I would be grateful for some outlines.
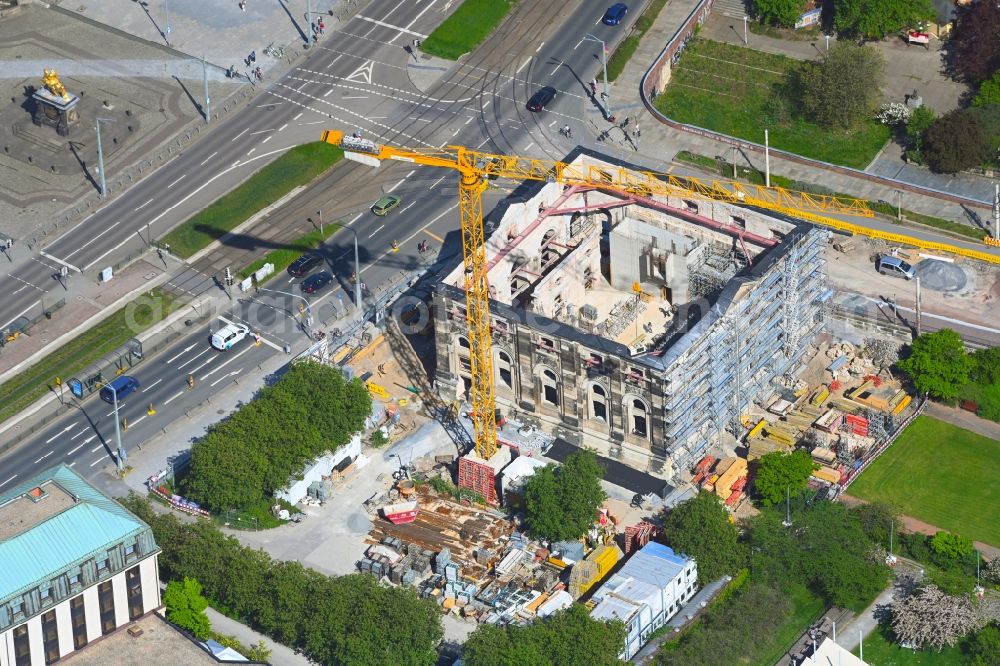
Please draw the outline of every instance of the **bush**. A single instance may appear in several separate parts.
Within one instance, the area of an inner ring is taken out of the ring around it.
[[[884,59],[880,52],[869,46],[859,47],[848,42],[840,42],[821,60],[803,63],[798,75],[798,87],[800,95],[800,104],[806,117],[825,127],[853,128],[872,116],[877,106],[884,80]]]
[[[802,12],[803,4],[800,0],[753,0],[752,7],[755,16],[761,23],[788,28],[793,28]]]
[[[942,530],[932,536],[929,543],[933,556],[933,561],[944,569],[958,567],[974,553],[973,541],[967,537]]]
[[[179,627],[188,631],[201,641],[209,637],[210,623],[204,612],[208,605],[207,600],[201,595],[202,585],[196,580],[185,576],[182,581],[170,581],[163,594],[163,602],[167,610],[167,619]]]
[[[163,549],[160,557],[161,577],[167,581],[197,576],[212,607],[301,652],[316,663],[361,666],[372,664],[396,664],[410,666],[432,666],[436,661],[435,647],[443,635],[437,604],[419,598],[414,589],[382,586],[371,575],[326,576],[294,562],[276,561],[262,551],[242,546],[236,539],[226,536],[208,521],[182,522],[174,516],[154,511],[148,501],[133,494],[121,502],[152,528],[156,542]]]
[[[924,156],[932,171],[939,173],[955,173],[981,164],[984,158],[983,151],[984,136],[982,124],[977,114],[967,109],[956,109],[941,117],[930,125],[924,135]]]
[[[362,428],[370,412],[371,397],[359,380],[347,382],[339,370],[311,362],[293,363],[278,382],[261,390],[257,397],[234,413],[226,420],[214,425],[192,448],[192,461],[182,490],[186,496],[216,512],[254,506],[287,483],[292,474],[300,473],[306,463],[327,450],[333,450],[347,443],[353,434]]]

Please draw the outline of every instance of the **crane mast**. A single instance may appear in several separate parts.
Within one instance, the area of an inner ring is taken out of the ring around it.
[[[486,250],[481,196],[487,185],[487,175],[514,180],[546,181],[613,191],[638,197],[667,196],[730,202],[786,213],[821,223],[833,222],[820,214],[841,214],[868,217],[874,215],[865,201],[795,192],[775,187],[768,188],[731,181],[702,181],[635,169],[562,162],[479,152],[459,146],[450,146],[445,150],[413,150],[384,145],[336,130],[323,131],[322,140],[344,150],[346,158],[373,166],[391,160],[452,169],[460,173],[459,195],[472,383],[471,395],[475,450],[482,460],[489,461],[497,450],[495,402]]]

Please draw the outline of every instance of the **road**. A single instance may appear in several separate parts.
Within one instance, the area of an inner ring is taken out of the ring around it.
[[[427,11],[434,3],[375,1],[298,67],[274,83],[251,106],[212,129],[209,135],[44,249],[43,253],[0,280],[0,293],[11,288],[11,297],[0,301],[0,321],[8,321],[30,309],[60,266],[91,274],[137,250],[225,192],[292,145],[317,139],[326,127],[357,128],[378,140],[416,147],[437,147],[457,143],[495,151],[565,156],[576,144],[556,132],[558,124],[579,123],[588,80],[600,69],[595,43],[580,41],[588,31],[610,41],[625,34],[625,25],[614,28],[599,24],[600,14],[582,3],[525,3],[493,36],[423,93],[417,89],[406,72],[409,37],[427,35],[445,14]],[[226,267],[241,268],[270,247],[278,247],[319,221],[317,211],[324,210],[326,223],[339,219],[358,231],[363,279],[372,289],[395,277],[417,271],[429,260],[416,251],[417,242],[424,239],[460,252],[455,174],[396,164],[377,169],[343,162],[245,234],[237,234],[171,277],[165,287],[190,297],[221,288],[218,279]],[[207,339],[220,322],[196,329],[136,369],[144,389],[123,401],[120,412],[127,422],[126,449],[140,445],[173,420],[286,346],[304,346],[307,333],[294,316],[301,296],[295,279],[279,275],[266,287],[297,296],[261,292],[262,306],[241,302],[225,316],[235,321],[249,321],[264,332],[265,344],[223,354],[211,351]],[[109,408],[94,396],[0,459],[0,483],[31,473],[37,466],[63,462],[87,469],[113,460],[114,424]],[[338,232],[322,249],[339,287],[310,298],[318,324],[342,316],[352,297],[353,235]],[[527,98],[541,85],[554,86],[560,92],[548,110],[535,115],[524,108]],[[401,195],[403,204],[384,219],[368,212],[372,201],[389,191]],[[496,186],[483,196],[486,211],[510,191]],[[195,388],[187,390],[187,373],[195,373]],[[151,402],[157,414],[146,413]]]

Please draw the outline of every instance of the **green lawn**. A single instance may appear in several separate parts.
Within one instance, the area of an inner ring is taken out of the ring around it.
[[[476,48],[506,16],[519,0],[464,0],[459,8],[433,31],[420,45],[420,50],[431,55],[451,60],[455,60]]]
[[[239,272],[241,278],[249,277],[266,263],[274,263],[274,272],[271,277],[284,271],[296,259],[301,255],[320,246],[324,240],[329,238],[342,228],[332,224],[326,224],[322,230],[315,229],[290,242],[284,247],[272,250],[262,257],[256,260]]]
[[[772,634],[766,637],[747,638],[755,643],[755,658],[748,663],[752,666],[772,666],[793,644],[826,610],[825,602],[802,585],[793,585],[786,591],[792,602],[792,612],[788,619]]]
[[[64,384],[72,376],[111,352],[165,317],[179,306],[172,294],[156,289],[139,297],[91,329],[83,331],[64,345],[29,368],[0,385],[0,423],[13,416],[46,394],[55,384],[56,378],[60,378]]]
[[[994,545],[1000,545],[1000,522],[996,518],[997,489],[1000,485],[1000,442],[979,435],[927,416],[920,416],[900,436],[895,443],[850,486],[848,493],[861,499],[887,502],[898,506],[901,512],[942,528]]]
[[[916,651],[900,647],[890,639],[885,629],[878,628],[865,638],[862,645],[864,656],[864,661],[873,666],[958,666],[966,664],[968,660],[958,645],[938,651],[926,650]],[[859,650],[855,650],[856,656]]]
[[[737,46],[696,38],[691,41],[675,67],[669,85],[654,101],[658,109],[672,119],[762,144],[765,128],[769,129],[771,147],[831,163],[863,169],[890,138],[890,129],[871,120],[851,131],[823,128],[797,116],[788,88],[790,75],[799,66],[799,61],[784,56],[765,53]]]
[[[239,225],[298,186],[305,185],[334,165],[344,155],[340,149],[324,142],[315,142],[294,147],[250,177],[247,181],[214,202],[162,238],[160,243],[169,244],[172,253],[183,258],[189,257]]]

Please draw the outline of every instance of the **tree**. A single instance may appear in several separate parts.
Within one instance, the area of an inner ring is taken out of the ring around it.
[[[945,568],[949,568],[959,564],[971,556],[974,551],[972,540],[964,536],[941,530],[934,534],[930,541],[930,546],[936,563]]]
[[[891,629],[901,644],[915,645],[939,650],[944,647],[954,645],[962,637],[979,629],[982,625],[982,619],[967,596],[947,596],[936,585],[925,585],[915,589],[912,593],[896,600],[891,606]]]
[[[526,482],[523,493],[529,529],[534,534],[543,539],[556,541],[579,538],[585,534],[594,523],[597,509],[607,496],[599,484],[605,471],[593,451],[581,450],[568,456],[561,466],[550,465],[539,469]]]
[[[914,340],[909,356],[897,363],[897,367],[909,377],[918,391],[947,402],[953,402],[958,396],[960,389],[968,383],[973,361],[965,352],[960,335],[951,329],[942,329],[936,332],[922,335]]]
[[[994,75],[1000,68],[1000,9],[995,2],[980,1],[956,7],[957,14],[955,27],[948,41],[949,63],[955,75],[963,78],[972,85],[977,85]]]
[[[933,124],[937,117],[933,109],[926,105],[922,105],[913,111],[906,126],[907,152],[907,157],[923,164],[924,137],[928,128]]]
[[[1000,556],[997,556],[985,564],[982,574],[983,579],[994,584],[1000,584]]]
[[[622,664],[617,655],[624,647],[626,633],[622,622],[605,622],[591,618],[587,609],[582,604],[574,604],[568,608],[526,625],[513,624],[503,627],[485,623],[479,625],[464,645],[462,657],[466,666],[560,666],[564,664],[586,664],[596,666],[606,666]]]
[[[991,384],[1000,384],[1000,347],[991,347],[978,350],[972,353],[972,358],[974,366],[971,375],[972,379],[984,385]]]
[[[197,580],[185,577],[182,582],[170,580],[163,594],[163,602],[166,607],[168,620],[179,627],[188,631],[201,641],[209,637],[210,623],[204,612],[208,605],[207,600],[201,595],[202,587]]]
[[[899,519],[899,512],[897,508],[883,503],[874,502],[859,504],[851,508],[850,513],[858,522],[868,539],[875,544],[883,544],[887,549],[889,545],[890,533],[897,531],[901,523]]]
[[[762,23],[792,28],[803,11],[803,0],[753,0],[753,10],[758,20]]]
[[[676,506],[667,513],[663,522],[663,537],[666,543],[677,552],[693,558],[697,564],[699,584],[703,585],[711,582],[726,574],[732,574],[745,564],[744,550],[738,542],[739,531],[719,498],[710,493],[700,491],[698,495]]]
[[[787,454],[779,451],[766,454],[760,458],[755,474],[754,486],[764,506],[770,506],[784,501],[787,493],[796,494],[805,488],[812,471],[817,468],[808,452],[799,449]]]
[[[982,82],[977,93],[972,102],[973,106],[977,107],[981,107],[989,105],[1000,105],[1000,71],[997,71],[988,79]]]
[[[983,163],[984,134],[982,123],[977,113],[970,109],[955,109],[933,122],[924,134],[924,156],[932,171],[939,173],[955,173]]]
[[[986,626],[971,637],[968,643],[968,651],[970,655],[970,666],[1000,666],[1000,627],[995,623]]]
[[[833,0],[834,23],[837,32],[846,36],[859,37],[872,40],[880,40],[889,34],[905,28],[913,28],[935,18],[935,12],[930,0]]]
[[[847,42],[839,42],[825,57],[819,60],[804,63],[798,73],[798,84],[801,109],[807,118],[823,126],[848,129],[873,116],[880,100],[884,76],[884,59],[879,51],[869,46],[859,47]]]

